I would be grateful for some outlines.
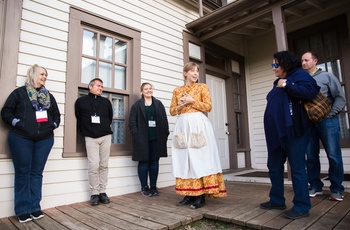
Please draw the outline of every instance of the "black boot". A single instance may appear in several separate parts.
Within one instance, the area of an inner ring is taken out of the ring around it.
[[[187,204],[191,204],[195,201],[193,200],[197,197],[189,196],[185,196],[183,200],[179,202],[176,203],[177,206],[181,206]]]
[[[190,207],[190,208],[195,209],[197,209],[205,205],[205,194],[201,194],[203,195],[197,196],[195,201]]]

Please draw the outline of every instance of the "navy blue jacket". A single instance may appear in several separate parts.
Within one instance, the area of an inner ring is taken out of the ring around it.
[[[279,147],[284,148],[286,139],[290,136],[301,136],[307,129],[313,125],[307,116],[305,109],[302,102],[304,100],[310,100],[316,96],[320,90],[320,88],[310,74],[300,68],[298,68],[288,73],[286,77],[287,83],[284,88],[277,88],[276,86],[280,78],[279,78],[274,81],[272,90],[267,94],[267,104],[264,116],[264,124],[267,147],[269,152],[273,151]]]

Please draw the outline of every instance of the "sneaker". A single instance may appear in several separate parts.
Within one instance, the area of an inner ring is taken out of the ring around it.
[[[156,186],[152,186],[150,187],[150,191],[152,195],[153,196],[159,196],[159,192]]]
[[[141,194],[146,197],[151,197],[152,195],[150,188],[146,185],[146,186],[141,189]]]
[[[36,211],[32,213],[31,214],[32,219],[36,220],[41,218],[44,217],[44,213],[41,211]]]
[[[18,216],[19,222],[21,223],[25,223],[32,220],[32,218],[30,214],[28,214],[30,213]]]
[[[336,201],[343,201],[343,197],[342,193],[336,192],[332,192],[331,196],[330,194],[329,200]]]
[[[271,210],[272,209],[282,210],[286,209],[286,205],[276,206],[272,205],[270,201],[263,203],[260,204],[260,208],[265,209]]]
[[[99,202],[105,204],[111,203],[110,202],[110,201],[106,193],[100,193],[99,196]]]
[[[298,212],[292,209],[288,210],[284,212],[284,217],[286,218],[295,220],[296,219],[300,219],[300,218],[309,216],[309,215],[308,211],[307,213],[304,213]]]
[[[321,190],[316,190],[313,188],[309,188],[309,197],[313,197],[312,198],[317,196],[318,195],[323,195],[323,191]]]
[[[95,206],[99,204],[99,199],[100,201],[99,195],[91,195],[90,200],[90,204],[93,206]]]

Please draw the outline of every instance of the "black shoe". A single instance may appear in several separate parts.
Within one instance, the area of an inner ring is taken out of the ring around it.
[[[158,196],[159,194],[159,193],[156,186],[151,186],[150,188],[150,192],[152,195],[153,196]]]
[[[110,201],[106,193],[100,193],[99,196],[99,202],[105,204],[111,203],[110,202]]]
[[[36,220],[41,218],[44,217],[44,213],[41,211],[36,211],[32,213],[31,214],[32,219]]]
[[[99,195],[91,195],[90,200],[90,204],[93,206],[95,206],[99,204],[99,199],[100,201]]]
[[[300,219],[300,218],[309,216],[309,213],[304,213],[298,212],[292,209],[288,210],[284,212],[284,217],[286,218],[295,220],[296,219]]]
[[[25,214],[18,216],[18,218],[20,223],[25,223],[32,220],[32,218],[30,214],[28,213],[29,214]]]
[[[149,188],[147,184],[145,187],[141,188],[141,194],[146,197],[151,197],[152,195],[150,188]]]
[[[272,209],[282,210],[286,209],[286,205],[276,206],[272,205],[270,201],[263,203],[260,204],[260,208],[265,209],[271,210]]]
[[[182,201],[176,203],[177,206],[183,206],[181,205],[191,204],[195,201],[196,197],[190,196],[185,196]]]
[[[201,208],[201,207],[205,205],[205,195],[203,194],[204,195],[197,196],[195,201],[190,207],[190,208],[195,209]]]

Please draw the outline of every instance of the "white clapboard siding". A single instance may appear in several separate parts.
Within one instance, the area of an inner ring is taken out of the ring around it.
[[[252,167],[258,169],[266,169],[267,155],[267,151],[264,131],[263,122],[263,117],[266,106],[266,95],[271,90],[273,81],[276,79],[271,69],[270,64],[273,58],[272,56],[275,51],[275,44],[274,33],[269,34],[266,34],[256,39],[250,40],[247,45],[247,70],[246,68],[247,76],[247,84],[249,85],[248,96],[248,108],[250,116],[249,115],[250,138],[252,163]],[[261,44],[266,44],[262,49]]]
[[[61,158],[64,146],[64,128],[69,128],[64,125],[65,115],[74,111],[65,111],[66,89],[66,77],[69,17],[70,7],[76,7],[141,32],[141,82],[149,81],[154,85],[155,89],[154,95],[164,103],[167,112],[171,130],[177,118],[169,115],[169,109],[172,93],[175,87],[183,84],[182,68],[183,64],[183,41],[182,32],[186,30],[185,25],[198,17],[198,10],[183,1],[144,0],[140,1],[130,0],[126,1],[102,0],[24,0],[23,5],[17,71],[17,86],[21,86],[25,83],[26,71],[34,62],[48,69],[49,74],[46,85],[47,89],[56,97],[61,114],[61,124],[55,131],[55,142],[44,170],[43,197],[41,204],[43,209],[66,204],[88,200],[90,195],[87,179],[87,157],[71,158]],[[130,156],[110,156],[109,183],[107,190],[110,196],[139,191],[140,185],[137,173],[137,162],[132,161]],[[8,159],[0,159],[0,181],[1,185],[0,194],[0,217],[13,215],[13,168],[12,161]],[[169,157],[160,159],[160,165],[158,187],[173,185],[175,181],[171,172],[171,139],[167,143]]]

